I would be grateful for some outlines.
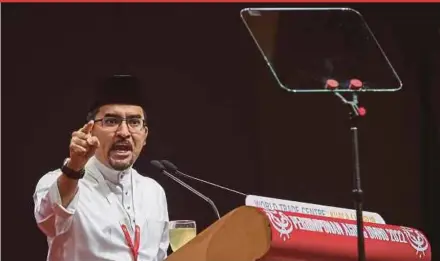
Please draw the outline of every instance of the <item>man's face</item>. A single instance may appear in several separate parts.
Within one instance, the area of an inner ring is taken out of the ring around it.
[[[95,154],[98,159],[107,166],[116,170],[124,170],[131,166],[136,160],[141,152],[143,147],[146,143],[146,139],[148,135],[148,128],[137,124],[143,125],[144,119],[143,109],[139,106],[129,105],[105,105],[100,108],[95,118],[96,122],[91,133],[99,139],[100,145]],[[125,119],[121,123],[119,119]]]

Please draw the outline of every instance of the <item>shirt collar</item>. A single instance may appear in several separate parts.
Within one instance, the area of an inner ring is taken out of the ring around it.
[[[120,184],[125,183],[130,181],[131,167],[127,168],[126,170],[120,171],[112,169],[108,167],[102,163],[94,156],[90,159],[90,163],[96,167],[96,168],[102,175],[105,180],[109,181],[114,184]]]

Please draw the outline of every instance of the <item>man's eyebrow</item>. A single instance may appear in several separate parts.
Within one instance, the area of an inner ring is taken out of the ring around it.
[[[142,115],[138,114],[134,114],[132,115],[128,115],[127,118],[142,118]]]
[[[107,113],[103,116],[106,117],[121,117],[120,115],[113,113]],[[127,118],[142,118],[142,115],[138,114],[134,114],[132,115],[128,115]]]
[[[122,116],[112,113],[107,113],[103,116],[106,117],[120,117]]]

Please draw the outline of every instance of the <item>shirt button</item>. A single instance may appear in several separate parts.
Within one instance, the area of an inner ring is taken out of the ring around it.
[[[125,195],[128,195],[128,192],[125,192]]]
[[[127,209],[130,209],[130,206],[127,206]]]

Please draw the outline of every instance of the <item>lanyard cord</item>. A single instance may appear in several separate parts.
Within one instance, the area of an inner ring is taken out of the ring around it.
[[[129,232],[125,224],[122,224],[121,227],[123,231],[126,241],[126,242],[130,249],[132,253],[134,260],[137,261],[139,252],[140,240],[140,229],[138,225],[135,226],[135,233],[134,244],[133,242]]]

